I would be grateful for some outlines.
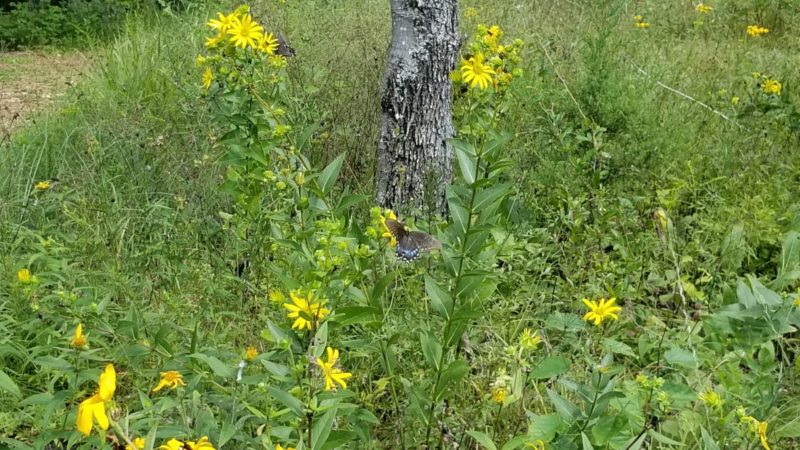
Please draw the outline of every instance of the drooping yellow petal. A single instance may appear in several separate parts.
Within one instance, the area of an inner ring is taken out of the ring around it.
[[[98,395],[101,400],[106,401],[110,400],[114,393],[116,388],[116,373],[113,364],[108,364],[103,372],[100,376],[99,381],[99,386]]]

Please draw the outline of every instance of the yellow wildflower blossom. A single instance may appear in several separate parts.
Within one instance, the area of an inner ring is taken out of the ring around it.
[[[251,361],[257,357],[258,356],[258,352],[255,347],[251,346],[246,349],[245,355],[245,359]]]
[[[269,55],[274,55],[278,47],[278,41],[276,37],[271,33],[263,33],[259,39],[257,48],[261,51]]]
[[[381,237],[390,239],[389,245],[393,248],[397,246],[397,241],[394,235],[390,232],[388,227],[386,224],[386,220],[389,219],[397,221],[397,217],[394,212],[390,209],[386,209],[382,215],[380,215],[380,220],[384,230]]]
[[[764,450],[771,450],[768,441],[766,434],[767,434],[768,423],[766,421],[758,422],[757,429],[757,435]]]
[[[641,21],[640,22],[636,22],[635,26],[639,29],[645,29],[650,27],[650,23],[649,22]]]
[[[607,319],[617,320],[619,318],[618,313],[623,309],[620,307],[615,305],[616,299],[612,297],[611,299],[607,300],[603,297],[598,301],[591,301],[587,299],[582,299],[583,303],[591,310],[584,315],[583,320],[588,321],[593,321],[596,326],[600,326]]]
[[[82,332],[82,325],[83,324],[79,323],[76,328],[75,332],[71,341],[71,346],[77,349],[81,349],[86,346],[87,342],[87,338]]]
[[[345,372],[335,366],[339,357],[339,351],[329,347],[326,349],[327,357],[327,361],[323,361],[321,358],[317,358],[317,363],[321,370],[322,370],[325,381],[325,391],[335,390],[337,384],[346,389],[347,385],[345,380],[352,377],[352,373]]]
[[[781,83],[777,80],[768,78],[764,80],[762,86],[762,90],[768,94],[781,95],[782,87]]]
[[[225,33],[219,33],[215,36],[206,38],[204,45],[207,48],[213,48],[220,44],[220,43],[224,41],[225,37]]]
[[[712,11],[713,9],[714,8],[709,5],[707,5],[703,3],[699,3],[695,6],[695,10],[699,13],[704,14],[706,14]]]
[[[495,72],[491,67],[484,64],[484,54],[479,53],[467,60],[462,59],[461,74],[465,83],[469,83],[471,88],[480,87],[482,90],[488,87],[492,80],[491,75],[495,75]]]
[[[698,399],[703,402],[706,407],[717,409],[721,409],[723,401],[718,393],[710,389],[708,389],[699,394],[698,395]]]
[[[140,437],[138,438],[137,438],[132,441],[132,445],[130,444],[126,445],[126,450],[143,450],[145,447],[146,443],[144,439]]]
[[[525,328],[520,335],[519,340],[522,348],[529,351],[536,350],[542,339],[537,332],[532,332],[529,328]]]
[[[235,22],[238,18],[238,16],[236,12],[230,14],[226,16],[220,12],[217,12],[218,19],[210,19],[207,23],[208,26],[222,34],[226,33],[234,26]]]
[[[207,67],[204,72],[203,75],[202,87],[205,89],[209,89],[212,83],[214,78],[213,75],[211,68]]]
[[[216,450],[205,435],[198,441],[181,441],[173,438],[165,444],[160,446],[158,450]]]
[[[20,269],[17,273],[17,278],[19,283],[24,284],[29,284],[33,281],[34,277],[31,274],[30,270],[26,268],[22,268],[24,269]]]
[[[282,305],[289,311],[288,318],[295,319],[291,329],[302,330],[312,330],[320,320],[321,321],[330,314],[330,310],[323,307],[325,300],[323,299],[315,303],[311,303],[313,295],[313,291],[309,291],[306,298],[301,297],[298,292],[294,291],[289,293],[292,302]]]
[[[51,186],[50,182],[45,180],[46,181],[41,181],[37,182],[34,186],[35,189],[39,191],[43,191],[49,189]]]
[[[242,48],[251,47],[257,47],[257,42],[263,37],[263,27],[256,22],[254,22],[249,14],[245,14],[240,20],[239,18],[235,19],[233,24],[227,32],[230,36],[230,40],[234,45]]]
[[[769,29],[762,27],[758,25],[749,25],[746,30],[747,34],[752,37],[758,37],[767,34],[769,31]]]
[[[86,436],[90,436],[95,421],[101,429],[107,430],[109,426],[109,421],[105,411],[105,403],[111,399],[116,389],[116,373],[112,364],[108,364],[100,376],[98,381],[99,387],[97,392],[79,404],[76,422],[76,429]]]
[[[276,450],[295,450],[295,447],[285,447],[285,448],[279,444],[276,444],[275,449]]]
[[[173,389],[175,389],[180,386],[186,386],[181,374],[177,371],[167,371],[160,373],[161,377],[160,381],[155,388],[153,388],[152,392],[157,392],[166,387]]]

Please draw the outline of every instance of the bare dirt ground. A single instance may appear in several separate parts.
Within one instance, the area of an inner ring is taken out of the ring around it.
[[[91,64],[90,54],[78,52],[59,53],[40,51],[24,51],[22,52],[0,52],[0,143],[9,136],[11,132],[33,119],[36,113],[44,110],[53,104],[84,74]]]

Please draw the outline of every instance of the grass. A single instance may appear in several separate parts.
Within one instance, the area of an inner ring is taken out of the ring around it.
[[[662,364],[661,357],[630,357],[659,337],[676,346],[700,337],[709,323],[687,332],[674,287],[680,284],[695,318],[706,318],[733,302],[737,280],[752,273],[768,284],[786,270],[784,239],[789,231],[800,232],[800,168],[798,102],[800,40],[791,25],[800,21],[800,7],[786,0],[757,0],[715,5],[712,13],[700,15],[686,2],[515,2],[500,0],[491,8],[473,1],[483,22],[500,24],[507,35],[525,40],[524,77],[518,81],[502,126],[515,134],[507,155],[517,163],[508,176],[515,186],[511,241],[497,263],[501,283],[468,333],[474,349],[470,382],[452,400],[459,413],[454,428],[493,423],[501,415],[489,406],[487,386],[504,363],[504,350],[526,326],[544,331],[547,351],[572,357],[572,377],[587,377],[597,362],[584,329],[573,331],[560,314],[583,314],[583,297],[617,296],[632,327],[614,337],[626,380]],[[262,301],[275,280],[238,275],[246,247],[220,213],[232,211],[231,200],[219,191],[225,170],[211,142],[216,132],[199,86],[199,71],[194,65],[206,14],[139,18],[106,51],[101,65],[84,79],[52,113],[14,135],[0,150],[0,262],[6,276],[0,284],[0,298],[15,299],[14,275],[20,267],[36,267],[39,276],[52,280],[52,289],[41,298],[47,328],[28,329],[17,324],[32,312],[13,308],[14,302],[0,300],[0,308],[11,309],[0,324],[0,357],[8,368],[26,361],[16,380],[27,396],[48,388],[36,375],[34,358],[47,354],[44,343],[69,334],[72,327],[52,312],[60,291],[78,291],[100,317],[106,309],[126,316],[104,318],[108,326],[95,334],[115,344],[138,316],[145,340],[183,345],[201,335],[202,346],[226,348],[231,359],[237,350],[258,341],[267,319],[282,320],[283,313]],[[306,155],[319,167],[345,151],[344,183],[357,193],[372,194],[379,117],[380,79],[391,27],[388,2],[376,0],[341,2],[316,1],[254,4],[254,11],[284,30],[297,53],[289,68],[295,102],[303,106],[304,122],[320,121],[320,143]],[[777,387],[748,362],[714,371],[717,354],[699,351],[702,370],[687,373],[685,382],[693,387],[709,380],[729,391],[728,403],[746,403],[771,424],[777,448],[798,448],[794,420],[796,334],[772,341],[785,364]],[[420,299],[420,276],[403,273],[384,333],[399,336],[394,350],[408,380],[423,372],[417,334],[427,326],[428,305]],[[395,437],[393,406],[375,386],[382,374],[379,363],[362,353],[347,362],[357,376],[354,385],[383,421],[374,428],[372,447],[392,448]],[[0,430],[28,443],[61,437],[53,426],[69,408],[62,405],[51,419],[36,405],[14,415],[12,398],[0,396]],[[663,417],[663,431],[685,447],[653,442],[653,448],[692,448],[697,442],[681,432],[680,425],[694,417],[681,411]],[[753,71],[770,75],[784,85],[779,103],[764,107]],[[673,254],[667,252],[654,227],[653,212],[664,207],[674,226]],[[771,28],[766,37],[749,38],[743,30],[754,22]],[[530,409],[539,415],[553,412],[542,391]],[[37,194],[30,186],[47,178],[58,182],[54,190]],[[635,29],[633,16],[641,13],[651,24],[650,29]],[[796,278],[775,289],[787,296],[799,285]],[[135,357],[118,348],[114,354],[120,363]],[[368,336],[348,328],[347,338],[354,341]],[[145,391],[149,378],[134,380]]]

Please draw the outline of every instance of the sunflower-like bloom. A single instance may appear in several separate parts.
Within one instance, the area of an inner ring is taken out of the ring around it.
[[[780,95],[782,90],[782,84],[777,80],[767,78],[762,85],[762,89],[765,93],[769,94]]]
[[[352,373],[345,372],[335,366],[339,357],[339,351],[328,347],[326,351],[327,355],[327,361],[323,361],[321,358],[317,358],[317,363],[323,373],[325,380],[325,391],[335,390],[337,384],[346,389],[347,387],[346,380],[352,377]]]
[[[588,321],[593,321],[596,326],[600,326],[607,319],[617,320],[619,318],[618,313],[623,309],[615,304],[616,299],[612,297],[611,299],[607,300],[603,298],[596,302],[587,299],[583,299],[583,303],[591,310],[584,315],[583,320]]]
[[[80,403],[76,421],[76,428],[87,437],[91,434],[93,423],[96,422],[101,429],[107,430],[109,426],[109,420],[105,411],[105,403],[112,398],[116,388],[116,374],[113,364],[108,364],[100,376],[98,381],[99,387],[97,392],[89,398]]]
[[[254,359],[258,356],[258,352],[256,348],[252,346],[251,346],[246,349],[245,355],[245,359],[249,360],[247,361],[251,361]]]
[[[383,215],[380,216],[380,220],[383,227],[382,237],[390,239],[390,246],[394,248],[397,246],[397,241],[394,235],[390,231],[386,224],[386,220],[389,219],[396,221],[398,220],[394,212],[390,209],[386,209]]]
[[[209,442],[207,437],[203,436],[197,442],[193,441],[182,441],[173,438],[165,444],[160,446],[158,450],[216,450],[214,446]]]
[[[82,332],[82,325],[83,324],[79,323],[76,328],[75,332],[72,339],[70,343],[72,347],[77,349],[81,349],[86,346],[87,342],[87,338]]]
[[[274,55],[277,49],[279,44],[277,38],[271,33],[263,33],[258,40],[257,49],[269,55]]]
[[[758,37],[767,34],[769,31],[769,29],[762,27],[758,25],[751,25],[747,27],[746,31],[749,36],[754,37]]]
[[[704,14],[706,14],[712,11],[713,9],[714,8],[709,5],[707,5],[703,3],[699,3],[695,6],[695,10],[699,13]]]
[[[173,389],[175,389],[180,386],[184,386],[186,385],[180,373],[176,371],[167,371],[160,373],[161,377],[160,381],[155,388],[153,388],[152,392],[157,392],[166,387]]]
[[[206,68],[203,74],[203,76],[202,85],[204,89],[209,89],[213,81],[214,77],[211,68],[207,67]]]
[[[291,329],[302,330],[312,330],[315,324],[329,315],[331,311],[323,307],[325,300],[323,299],[315,303],[311,303],[313,295],[313,291],[309,291],[306,298],[301,297],[298,292],[294,291],[289,293],[292,303],[285,303],[283,306],[289,311],[288,318],[295,319]]]
[[[143,450],[145,447],[146,443],[144,439],[140,437],[135,439],[134,439],[131,444],[126,445],[126,450]]]
[[[249,47],[257,48],[257,42],[263,37],[263,27],[253,20],[249,13],[240,18],[242,19],[236,18],[231,28],[226,31],[231,36],[230,41],[236,46],[243,48]]]
[[[218,19],[210,19],[206,24],[213,29],[218,30],[218,32],[223,34],[232,28],[235,22],[238,18],[238,14],[234,12],[226,16],[220,12],[217,12]]]
[[[40,181],[35,184],[34,187],[36,190],[41,191],[46,190],[50,188],[50,182],[46,180],[44,181]]]
[[[719,409],[722,407],[723,401],[718,393],[710,389],[704,391],[698,395],[698,399],[705,405],[710,408]]]
[[[22,284],[28,284],[32,282],[33,278],[29,269],[25,268],[21,269],[17,272],[17,278],[19,283]]]
[[[295,447],[285,447],[285,448],[281,445],[276,443],[275,450],[295,450]]]
[[[530,328],[525,328],[519,337],[519,341],[522,348],[528,351],[536,350],[538,346],[542,341],[542,339],[538,332],[533,332]]]
[[[489,66],[484,64],[484,55],[479,53],[467,60],[462,60],[461,72],[462,78],[465,83],[469,83],[471,88],[480,87],[482,90],[488,87],[492,80],[491,76],[495,74],[495,71]]]

